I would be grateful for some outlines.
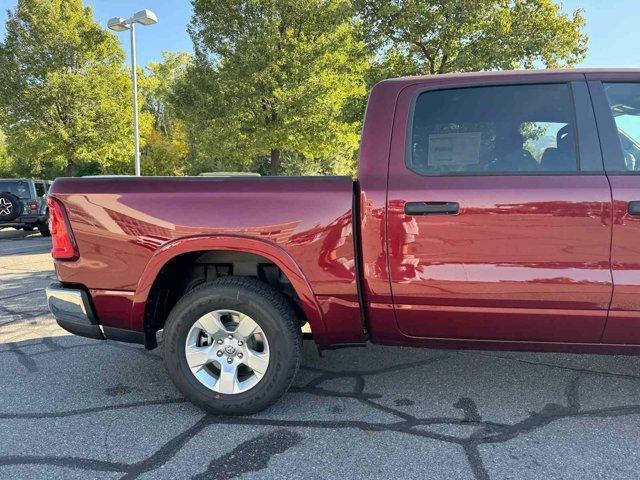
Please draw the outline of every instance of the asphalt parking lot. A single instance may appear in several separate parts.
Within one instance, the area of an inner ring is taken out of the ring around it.
[[[313,478],[546,479],[637,479],[640,475],[640,363],[639,357],[441,351],[375,346],[329,351],[320,359],[312,342],[306,342],[302,368],[290,393],[272,409],[257,416],[241,418],[210,417],[182,399],[165,374],[158,351],[146,352],[142,347],[71,337],[57,326],[47,311],[43,289],[54,277],[47,240],[32,232],[0,231],[0,478],[141,478],[150,479]]]

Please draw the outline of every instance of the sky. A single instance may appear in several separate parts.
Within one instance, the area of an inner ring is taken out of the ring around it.
[[[101,25],[106,27],[108,20],[113,17],[121,17],[128,18],[138,11],[146,8],[153,11],[158,16],[158,24],[150,26],[137,26],[136,31],[136,39],[138,63],[145,66],[150,62],[161,60],[162,51],[192,51],[192,42],[186,30],[192,12],[191,3],[187,0],[84,0],[85,5],[92,7],[95,20]],[[4,37],[5,32],[6,10],[15,8],[17,0],[0,0],[0,37]],[[117,34],[127,55],[128,62],[130,47],[129,32],[122,32]]]
[[[640,4],[640,0],[562,0],[563,10],[568,11],[583,9],[586,20],[586,32],[590,38],[587,57],[580,67],[640,67],[640,30],[637,26]],[[191,14],[191,3],[187,0],[85,0],[85,4],[90,5],[94,10],[95,19],[105,27],[109,18],[117,16],[127,17],[139,10],[146,8],[152,10],[157,14],[159,21],[157,25],[137,29],[138,60],[141,65],[160,60],[162,51],[192,51],[192,44],[186,30]],[[16,0],[0,0],[0,37],[4,37],[4,25],[6,17],[6,10],[15,8]],[[127,31],[118,35],[126,52],[129,52],[129,39]]]

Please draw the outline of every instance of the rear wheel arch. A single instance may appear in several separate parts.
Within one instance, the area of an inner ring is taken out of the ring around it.
[[[299,301],[300,313],[308,323],[317,342],[321,343],[326,330],[321,310],[310,285],[305,276],[293,258],[281,247],[271,242],[248,237],[232,236],[201,236],[184,238],[175,240],[157,250],[146,266],[140,279],[135,294],[131,314],[131,329],[139,331],[144,331],[147,335],[148,345],[154,346],[154,332],[149,320],[153,317],[152,307],[149,301],[155,285],[164,269],[173,261],[193,255],[217,252],[225,252],[252,255],[263,258],[279,268],[282,273],[290,283]]]

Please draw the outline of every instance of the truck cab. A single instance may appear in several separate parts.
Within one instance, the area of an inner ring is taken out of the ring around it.
[[[603,351],[602,344],[640,344],[639,281],[636,259],[639,252],[632,239],[639,224],[638,141],[640,137],[640,78],[637,71],[541,71],[450,75],[417,79],[401,79],[378,85],[378,98],[388,98],[387,106],[375,101],[367,115],[382,117],[389,112],[385,126],[373,121],[365,122],[362,160],[387,152],[388,176],[368,189],[374,162],[361,163],[362,211],[384,209],[386,216],[385,244],[373,241],[363,248],[365,266],[384,255],[389,265],[373,278],[365,276],[372,318],[382,315],[386,305],[392,304],[397,330],[391,336],[386,329],[382,340],[442,346],[587,351]],[[367,228],[361,216],[364,238],[375,236]]]

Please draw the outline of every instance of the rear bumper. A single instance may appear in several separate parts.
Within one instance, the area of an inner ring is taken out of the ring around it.
[[[145,344],[145,338],[144,333],[101,325],[96,317],[88,295],[85,291],[65,287],[58,283],[55,283],[46,288],[46,293],[48,305],[59,326],[73,334],[85,337],[102,340],[109,339],[123,342]]]
[[[99,324],[96,319],[94,314],[86,292],[79,290],[66,288],[59,284],[52,284],[46,289],[46,293],[49,309],[54,316],[58,324],[64,329],[71,333],[81,336],[97,339],[105,339]]]

